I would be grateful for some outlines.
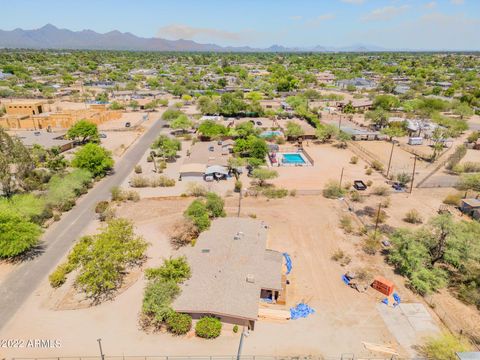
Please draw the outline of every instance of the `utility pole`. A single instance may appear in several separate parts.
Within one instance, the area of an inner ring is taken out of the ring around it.
[[[392,139],[392,146],[387,169],[386,177],[388,178],[391,164],[394,148],[395,142],[396,141]]]
[[[241,358],[241,354],[243,345],[243,341],[245,332],[245,327],[243,327],[240,340],[238,349],[237,354],[237,358],[235,359],[240,360]]]
[[[156,173],[158,172],[157,167],[156,160],[155,158],[156,154],[153,150],[152,152],[151,150],[150,155],[151,156],[154,167],[154,172]]]
[[[342,115],[339,115],[339,118],[338,129],[341,130],[341,125]]]
[[[101,360],[104,360],[105,359],[102,348],[101,342],[101,338],[98,338],[97,341],[99,345],[100,354],[101,358]]]
[[[381,209],[381,202],[378,207],[377,215],[376,217],[375,229],[374,231],[376,237],[377,233],[377,232],[379,220]]]
[[[410,190],[410,194],[411,194],[413,190],[413,186],[414,182],[415,173],[417,157],[415,154],[414,159],[414,163],[412,175],[411,185]]]
[[[344,172],[344,167],[342,167],[342,169],[340,179],[339,186],[341,190],[343,176]]]

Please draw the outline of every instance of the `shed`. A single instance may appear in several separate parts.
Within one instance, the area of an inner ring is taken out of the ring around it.
[[[464,213],[468,215],[473,217],[475,213],[476,212],[480,211],[480,200],[476,198],[467,198],[469,199],[464,199],[461,201],[460,210]]]

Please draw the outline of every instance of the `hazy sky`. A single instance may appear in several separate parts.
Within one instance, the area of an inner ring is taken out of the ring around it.
[[[317,45],[330,46],[344,46],[360,44],[374,45],[390,49],[429,49],[480,50],[480,0],[240,0],[80,0],[0,0],[1,16],[0,29],[11,30],[15,28],[34,29],[50,23],[58,27],[74,30],[92,29],[98,32],[106,32],[114,29],[144,37],[180,38],[223,45],[266,47],[275,44],[304,47]]]

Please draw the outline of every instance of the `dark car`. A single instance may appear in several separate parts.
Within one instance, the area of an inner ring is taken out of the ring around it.
[[[125,127],[129,128],[130,126],[131,128],[131,123],[130,122],[126,122],[125,125]]]

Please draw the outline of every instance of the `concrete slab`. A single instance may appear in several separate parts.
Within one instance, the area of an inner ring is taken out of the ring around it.
[[[383,304],[378,304],[377,308],[387,327],[399,343],[411,357],[418,356],[414,347],[422,342],[423,337],[434,335],[440,332],[427,310],[423,304],[415,303],[409,304],[405,303],[395,307],[389,307]]]

